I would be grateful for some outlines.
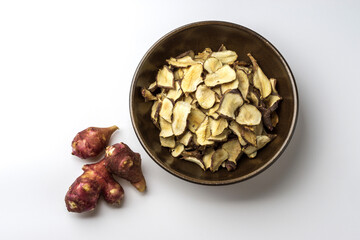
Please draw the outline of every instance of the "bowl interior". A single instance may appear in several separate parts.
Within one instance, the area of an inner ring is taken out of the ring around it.
[[[295,126],[297,110],[297,96],[295,83],[292,75],[286,63],[274,47],[266,40],[251,30],[238,25],[222,22],[200,22],[179,28],[168,34],[155,43],[142,59],[134,76],[130,96],[130,111],[135,131],[141,143],[150,156],[162,167],[171,173],[183,179],[197,183],[214,185],[232,183],[244,180],[255,175],[265,169],[273,163],[285,148],[291,136]],[[150,113],[152,102],[145,102],[141,94],[141,88],[149,86],[155,79],[158,69],[164,65],[169,57],[176,56],[188,50],[192,50],[196,53],[209,46],[215,52],[223,43],[227,48],[237,52],[239,60],[250,62],[246,54],[251,52],[267,76],[276,78],[278,82],[277,87],[279,94],[284,98],[277,111],[280,119],[278,126],[271,132],[279,135],[263,149],[259,151],[255,159],[248,159],[245,155],[241,157],[236,170],[232,172],[222,169],[215,173],[205,172],[195,164],[179,159],[173,158],[167,149],[161,147],[159,140],[159,131],[153,124],[150,118]]]

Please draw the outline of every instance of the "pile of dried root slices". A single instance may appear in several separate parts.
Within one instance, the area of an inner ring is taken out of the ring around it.
[[[276,89],[276,79],[267,77],[261,69],[253,56],[248,54],[251,64],[243,61],[237,61],[237,52],[226,49],[223,44],[218,51],[214,52],[208,47],[196,55],[191,50],[182,54],[177,57],[166,60],[168,64],[159,69],[155,81],[147,88],[142,88],[142,94],[146,101],[153,101],[151,112],[151,119],[160,131],[160,142],[163,147],[169,148],[173,157],[181,157],[181,159],[193,162],[200,166],[204,171],[208,169],[212,172],[218,171],[221,166],[229,171],[234,170],[242,154],[246,154],[250,158],[255,158],[258,150],[262,148],[277,136],[266,133],[265,128],[270,131],[278,124],[279,118],[275,110],[282,99]]]

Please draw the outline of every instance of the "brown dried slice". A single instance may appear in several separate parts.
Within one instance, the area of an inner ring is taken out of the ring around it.
[[[201,75],[203,71],[203,67],[202,64],[194,64],[196,65],[192,65],[186,72],[181,82],[181,87],[184,93],[187,93],[196,91],[197,86],[202,82],[203,82]]]
[[[149,85],[148,90],[151,92],[155,91],[157,87],[157,81],[155,81]]]
[[[161,129],[160,133],[160,137],[164,137],[164,138],[168,137],[173,136],[172,126],[171,123],[170,123],[161,117],[159,119],[160,129]]]
[[[175,146],[175,140],[174,136],[169,136],[171,137],[160,137],[160,142],[161,146],[170,148],[174,148]]]
[[[223,149],[228,152],[229,158],[228,156],[228,161],[230,161],[236,164],[238,159],[240,158],[242,153],[242,149],[240,144],[238,140],[237,139],[233,139],[229,141],[228,141],[222,145],[222,149]]]
[[[152,106],[151,113],[151,118],[153,122],[156,126],[158,126],[158,122],[159,114],[161,107],[161,102],[158,100],[154,102]]]
[[[210,141],[218,142],[222,142],[227,141],[228,137],[228,135],[232,132],[228,129],[224,129],[224,131],[220,134],[216,136],[211,136],[207,139]]]
[[[238,137],[239,143],[243,146],[247,145],[247,143],[242,137],[241,132],[241,128],[239,124],[235,121],[232,121],[229,126],[229,129]]]
[[[239,125],[240,133],[242,138],[248,143],[254,146],[256,146],[257,142],[256,141],[257,137],[256,139],[256,134],[250,129],[245,126]]]
[[[175,81],[175,89],[170,89],[167,94],[167,98],[171,99],[175,102],[176,100],[182,96],[182,91],[180,85],[178,81]]]
[[[222,62],[216,58],[212,57],[208,58],[204,63],[204,69],[209,73],[213,73],[215,72],[223,66]]]
[[[217,149],[212,156],[211,166],[210,167],[210,171],[215,172],[216,172],[224,161],[228,159],[229,155],[228,152],[221,148],[219,149]]]
[[[208,140],[208,139],[211,135],[209,123],[209,117],[205,117],[204,121],[202,122],[198,128],[195,133],[196,135],[196,139],[199,145],[203,146],[208,145],[210,145],[214,143],[213,141]]]
[[[210,129],[211,133],[211,136],[215,136],[219,135],[228,127],[228,123],[226,119],[222,118],[220,118],[216,120],[210,117],[209,120]]]
[[[202,159],[204,164],[205,169],[209,169],[211,165],[212,159],[212,155],[214,154],[215,150],[212,148],[207,148],[205,151],[205,152]]]
[[[239,62],[237,62],[236,65],[236,70],[241,70],[248,75],[252,73],[252,68],[246,66],[249,65],[245,62],[241,61]]]
[[[191,106],[190,104],[183,101],[177,101],[173,109],[173,116],[172,129],[175,136],[178,136],[184,133],[185,130],[187,125],[187,119],[189,115],[191,110]]]
[[[207,74],[204,81],[207,86],[212,87],[216,86],[217,85],[226,83],[231,82],[236,79],[236,74],[234,70],[230,66],[226,64],[215,72]]]
[[[174,75],[172,71],[166,66],[163,67],[163,68],[159,70],[156,78],[157,84],[158,87],[171,89],[174,88]]]
[[[261,121],[260,124],[253,126],[254,130],[253,132],[258,136],[263,134],[264,130],[263,124]]]
[[[248,97],[248,98],[253,105],[258,106],[260,105],[260,97],[256,92],[252,91],[250,91]]]
[[[212,107],[214,105],[215,101],[215,92],[213,91],[204,84],[200,84],[202,85],[199,85],[195,93],[195,96],[200,106],[204,109],[208,109]]]
[[[150,91],[145,88],[142,88],[141,93],[145,100],[145,102],[152,101],[158,100],[156,99],[158,98],[153,95],[152,94]]]
[[[206,116],[202,111],[197,108],[193,106],[191,109],[191,111],[188,117],[188,128],[191,132],[195,133],[198,128],[202,122],[203,122],[206,117]]]
[[[269,95],[264,101],[265,104],[268,109],[272,112],[276,110],[281,99],[282,101],[282,98],[278,95]]]
[[[203,162],[201,161],[203,160],[195,157],[187,156],[189,157],[185,157],[181,158],[187,161],[189,161],[195,163],[199,166],[205,171],[205,167]]]
[[[179,144],[175,146],[176,147],[172,149],[171,154],[173,157],[177,157],[181,155],[181,154],[184,150],[184,146],[183,144]]]
[[[246,99],[247,99],[248,91],[249,93],[249,88],[250,84],[249,79],[246,73],[242,70],[237,67],[236,72],[237,78],[239,82],[239,86],[238,87],[241,93],[243,98]]]
[[[184,146],[188,146],[192,139],[193,135],[190,131],[188,131],[184,133],[179,140],[179,143],[183,144]]]
[[[178,68],[183,67],[187,67],[193,65],[200,63],[199,62],[192,60],[194,59],[190,56],[183,56],[185,57],[177,58],[171,58],[167,60],[168,64]]]
[[[243,104],[243,100],[239,91],[237,90],[231,90],[224,94],[220,102],[220,105],[218,110],[217,111],[220,115],[225,117],[228,118],[235,119],[235,111]]]
[[[224,50],[224,51],[213,52],[211,55],[211,57],[214,57],[218,59],[224,64],[233,64],[236,60],[238,56],[235,51],[228,50]]]
[[[251,61],[253,65],[254,74],[253,79],[253,83],[256,88],[260,90],[261,96],[264,99],[271,94],[272,88],[271,89],[271,84],[269,80],[265,74],[263,72],[257,63],[257,62],[253,56],[249,53],[247,54]]]
[[[166,121],[171,123],[172,122],[172,118],[171,118],[173,111],[173,103],[170,99],[166,98],[162,101],[162,103],[161,108],[159,114],[160,116],[166,120]]]
[[[244,105],[240,107],[239,113],[237,117],[236,118],[236,122],[237,122],[242,125],[250,125],[250,126],[254,125],[258,125],[261,121],[262,116],[260,111],[254,106],[249,104],[244,104]]]
[[[279,122],[279,117],[277,113],[275,112],[274,111],[271,115],[271,121],[272,127],[273,127],[275,128]]]
[[[230,90],[238,89],[239,83],[239,82],[236,78],[234,81],[227,83],[221,84],[220,87],[222,94],[226,94],[224,93]]]

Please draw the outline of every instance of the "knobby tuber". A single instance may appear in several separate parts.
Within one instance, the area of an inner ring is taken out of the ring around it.
[[[124,191],[120,184],[118,183],[108,171],[105,166],[105,158],[99,162],[94,164],[83,165],[83,169],[84,173],[79,177],[75,181],[70,187],[67,193],[65,198],[66,206],[69,212],[76,212],[80,213],[92,210],[96,207],[100,195],[102,195],[107,202],[114,205],[119,205],[124,196]]]
[[[97,156],[105,149],[108,143],[111,136],[118,128],[117,126],[111,126],[113,127],[104,128],[90,127],[78,133],[75,137],[72,142],[72,154],[84,159]]]
[[[105,165],[108,170],[112,173],[116,175],[129,181],[133,186],[137,188],[138,191],[143,192],[146,188],[146,182],[141,169],[141,159],[140,154],[132,151],[126,144],[122,143],[118,143],[113,145],[106,148],[105,159]]]

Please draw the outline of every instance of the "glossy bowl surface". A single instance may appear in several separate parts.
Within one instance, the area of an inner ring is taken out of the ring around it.
[[[288,144],[294,132],[296,124],[298,111],[298,95],[295,80],[287,63],[277,49],[267,40],[255,32],[245,27],[233,23],[217,21],[206,21],[189,24],[176,29],[162,37],[149,49],[140,62],[133,78],[130,93],[130,111],[132,123],[136,134],[141,144],[152,159],[166,171],[182,179],[195,183],[209,185],[222,185],[244,181],[262,172],[278,159]],[[224,168],[216,172],[204,171],[195,164],[179,159],[173,158],[167,149],[161,147],[159,140],[159,130],[155,127],[150,118],[151,102],[144,102],[141,92],[141,87],[148,87],[155,79],[158,69],[167,64],[165,60],[192,49],[195,53],[200,52],[206,47],[210,47],[213,51],[218,49],[222,43],[229,49],[236,51],[239,60],[249,61],[246,54],[250,52],[257,60],[262,69],[267,76],[277,79],[277,89],[283,99],[277,112],[280,120],[278,125],[273,132],[278,136],[264,148],[259,150],[256,158],[252,159],[242,156],[235,171],[229,172]]]

